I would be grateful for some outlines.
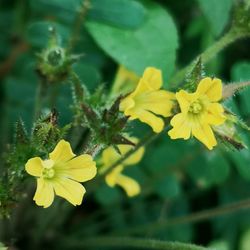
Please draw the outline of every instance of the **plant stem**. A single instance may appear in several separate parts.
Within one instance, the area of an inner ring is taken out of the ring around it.
[[[124,231],[117,231],[113,234],[118,235],[128,235],[138,233],[140,233],[151,230],[149,231],[159,230],[166,227],[180,225],[182,224],[195,223],[224,215],[229,214],[240,211],[241,210],[250,209],[250,199],[246,199],[241,201],[222,206],[215,208],[206,210],[188,215],[176,217],[177,218],[171,218],[163,220],[159,222],[155,222],[144,225],[123,230]]]
[[[196,58],[192,62],[182,69],[171,78],[170,81],[172,85],[171,87],[174,88],[178,87],[181,82],[184,79],[186,74],[191,71],[195,64],[195,63],[200,56],[202,60],[202,63],[206,63],[216,56],[216,55],[226,47],[232,43],[238,40],[247,36],[247,34],[240,32],[234,27],[232,27],[229,31],[216,42],[209,47],[201,54]]]
[[[245,82],[233,83],[225,85],[224,84],[223,89],[222,98],[225,99],[232,97],[235,93],[245,88],[250,86],[250,81]]]
[[[119,165],[125,160],[133,154],[139,149],[143,146],[145,146],[152,142],[153,141],[157,138],[164,132],[168,129],[169,126],[167,125],[163,130],[162,132],[157,134],[153,132],[151,132],[141,140],[140,141],[138,144],[125,154],[118,160],[110,166],[106,168],[101,173],[101,175],[107,174],[111,172],[115,167]]]
[[[71,51],[73,49],[77,42],[79,37],[80,30],[83,24],[84,20],[86,17],[87,13],[91,6],[90,0],[84,0],[82,6],[82,7],[79,13],[76,18],[75,22],[74,23],[73,29],[69,43],[68,51]]]
[[[35,101],[34,117],[33,120],[35,121],[39,116],[41,111],[42,101],[42,100],[44,96],[44,82],[40,81],[38,83],[36,96]]]
[[[158,240],[140,238],[124,237],[92,237],[94,238],[90,238],[84,239],[80,241],[74,241],[70,240],[66,242],[64,240],[63,245],[68,247],[70,249],[74,249],[88,247],[99,247],[104,248],[102,247],[115,248],[130,248],[150,249],[171,250],[208,250],[208,248],[203,248],[205,247],[198,246],[191,244],[176,242],[169,242]]]

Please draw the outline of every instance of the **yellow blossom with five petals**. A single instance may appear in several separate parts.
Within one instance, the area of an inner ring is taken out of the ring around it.
[[[164,121],[159,115],[164,117],[168,117],[172,115],[171,110],[172,110],[174,95],[173,93],[160,89],[163,83],[161,71],[157,69],[152,67],[147,67],[135,90],[122,100],[120,104],[120,111],[124,112],[125,115],[129,117],[130,120],[138,119],[143,122],[151,126],[154,132],[158,133],[162,131],[164,127]]]
[[[189,93],[183,90],[176,93],[176,98],[179,104],[180,108],[180,113],[176,114],[172,119],[170,123],[173,127],[168,133],[172,140],[173,139],[182,138],[186,140],[190,138],[192,134],[195,137],[210,149],[217,145],[217,142],[213,132],[212,127],[223,124],[225,120],[224,110],[222,105],[218,103],[222,98],[222,81],[216,78],[212,79],[207,77],[200,81],[196,90],[194,93]]]
[[[37,189],[34,198],[33,198],[37,205],[46,208],[52,204],[55,194],[66,199],[72,204],[76,206],[81,204],[84,195],[86,191],[84,187],[78,182],[85,182],[95,177],[96,173],[96,165],[91,156],[87,154],[85,154],[75,157],[76,156],[72,151],[70,143],[62,139],[56,146],[54,150],[49,155],[49,159],[43,160],[39,157],[36,157],[29,159],[25,166],[26,171],[31,175],[37,177]]]
[[[126,193],[130,198],[139,194],[141,190],[140,186],[138,182],[132,178],[122,174],[122,172],[126,166],[137,164],[142,158],[144,153],[144,148],[142,147],[139,149],[133,154],[125,160],[121,164],[117,166],[109,173],[105,176],[105,180],[107,184],[111,187],[116,187],[114,186],[118,185],[125,190]],[[129,145],[116,145],[119,149],[121,154],[118,153],[113,147],[109,147],[102,152],[102,156],[101,160],[102,166],[100,170],[100,172],[107,170],[109,166],[110,166],[122,157],[122,155],[126,154],[127,152],[133,148],[133,146]],[[127,138],[135,143],[139,142],[138,141],[138,139],[133,137]]]

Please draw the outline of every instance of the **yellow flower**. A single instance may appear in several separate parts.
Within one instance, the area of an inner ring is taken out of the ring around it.
[[[125,66],[120,65],[117,72],[113,85],[111,92],[111,94],[126,94],[132,91],[136,86],[139,79],[139,77],[133,72],[124,67]]]
[[[129,197],[131,197],[139,194],[141,189],[140,190],[140,186],[137,181],[136,181],[130,177],[127,176],[122,174],[123,169],[124,171],[125,166],[132,165],[136,164],[137,163],[141,160],[144,153],[144,148],[142,147],[139,149],[133,154],[124,161],[110,172],[110,173],[106,175],[105,180],[107,184],[111,187],[118,185],[125,190],[125,191]],[[103,165],[101,169],[101,171],[105,170],[114,163],[121,158],[121,156],[127,153],[127,152],[131,150],[133,146],[127,145],[118,145],[118,147],[121,153],[121,155],[112,147],[109,147],[103,151],[102,156],[102,160],[101,160]],[[132,137],[128,139],[132,141],[135,143],[139,141],[136,138]]]
[[[34,198],[33,198],[37,205],[42,206],[45,208],[49,207],[53,202],[55,194],[64,198],[74,205],[80,205],[82,202],[83,196],[86,191],[84,187],[78,182],[84,182],[93,178],[96,174],[96,165],[91,156],[87,154],[85,154],[75,157],[75,155],[72,151],[70,144],[62,139],[49,155],[49,159],[43,160],[39,157],[29,159],[25,166],[26,171],[31,175],[37,177],[37,189]]]
[[[157,115],[167,117],[171,116],[171,111],[173,104],[174,94],[160,89],[162,85],[162,76],[161,71],[157,69],[152,67],[148,67],[144,72],[143,76],[140,80],[135,90],[121,101],[120,107],[120,111],[123,111],[126,116],[129,116],[130,120],[138,119],[142,122],[146,123],[151,126],[154,132],[158,133],[162,131],[164,127],[164,120]]]
[[[215,78],[213,79],[207,77],[201,80],[197,88],[196,92],[192,93],[188,93],[184,90],[180,90],[176,95],[176,98],[180,106],[181,112],[173,117],[170,123],[173,127],[168,133],[172,139],[182,138],[186,140],[192,135],[205,144],[210,151],[217,143],[211,126],[223,124],[225,121],[224,110],[221,104],[217,103],[222,99],[222,84],[221,80]]]

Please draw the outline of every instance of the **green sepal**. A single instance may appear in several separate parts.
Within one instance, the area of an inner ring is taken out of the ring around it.
[[[200,56],[195,62],[193,67],[191,71],[187,73],[185,80],[186,83],[185,84],[183,88],[188,91],[193,92],[195,91],[201,79],[204,78],[205,75],[204,66],[202,62],[202,58]]]
[[[28,136],[24,123],[21,118],[17,121],[16,125],[15,138],[15,143],[18,144],[27,144],[29,140],[28,137]]]

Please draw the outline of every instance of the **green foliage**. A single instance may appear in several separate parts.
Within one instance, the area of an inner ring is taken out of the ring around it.
[[[88,29],[91,34],[100,47],[117,62],[123,65],[130,70],[133,71],[139,75],[141,75],[147,66],[154,66],[162,70],[166,81],[173,72],[176,56],[176,50],[178,46],[178,40],[176,28],[170,15],[158,5],[149,1],[146,1],[147,17],[141,26],[134,30],[123,29],[96,22],[90,21],[86,23]]]
[[[184,87],[184,88],[191,92],[194,92],[196,89],[201,79],[205,77],[205,73],[204,66],[202,62],[202,57],[198,58],[191,72],[188,72],[185,81],[186,79],[186,83]]]
[[[122,28],[135,29],[139,27],[142,24],[146,17],[146,10],[144,6],[140,3],[136,1],[132,0],[129,1],[125,0],[91,0],[91,8],[88,14],[88,18],[94,20],[98,22],[115,26]],[[127,14],[129,13],[129,19]]]
[[[115,249],[147,248],[158,249],[205,249],[185,242],[192,242],[206,246],[210,249],[227,250],[239,249],[244,250],[249,249],[249,213],[242,211],[234,205],[235,210],[217,208],[249,197],[250,179],[249,157],[250,91],[247,83],[250,79],[249,39],[230,44],[250,34],[249,1],[216,0],[178,1],[146,0],[23,0],[3,1],[0,7],[0,108],[1,112],[0,135],[0,214],[10,219],[0,219],[0,243],[0,250],[6,245],[16,249],[91,249],[110,249],[112,244]],[[224,84],[231,82],[229,94],[223,101],[226,108],[227,121],[224,127],[214,128],[219,145],[212,152],[205,149],[195,138],[188,140],[171,140],[166,134],[166,130],[151,140],[149,128],[138,121],[130,122],[119,110],[120,97],[113,99],[110,93],[117,69],[122,65],[140,77],[146,66],[154,66],[162,70],[166,89],[177,91],[174,84],[179,83],[180,88],[193,91],[204,74],[221,78]],[[86,184],[86,194],[80,207],[76,208],[59,199],[48,209],[39,209],[32,201],[36,179],[26,174],[25,165],[28,159],[36,156],[46,159],[60,139],[68,139],[75,154],[90,153],[94,156],[107,146],[121,144],[134,144],[125,138],[128,133],[146,142],[144,159],[135,166],[126,169],[124,174],[133,178],[141,185],[141,194],[130,199],[120,187],[110,188],[101,175]],[[124,238],[117,237],[131,235],[138,237]],[[213,213],[206,217],[209,207]],[[168,80],[175,71],[172,82]],[[238,213],[221,216],[233,211]],[[215,57],[226,46],[226,50]],[[155,238],[163,241],[148,240]],[[178,70],[187,64],[184,70]],[[223,38],[218,37],[225,32]],[[239,88],[241,82],[245,83]]]
[[[221,1],[212,0],[206,1],[208,0],[197,0],[202,10],[210,25],[211,29],[211,30],[215,36],[218,36],[225,28],[228,23],[230,15],[230,11],[233,4],[233,0],[219,0]]]

